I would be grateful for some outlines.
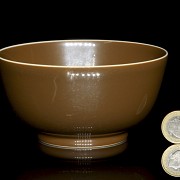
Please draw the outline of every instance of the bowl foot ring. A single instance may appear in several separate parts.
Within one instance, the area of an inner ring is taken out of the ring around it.
[[[42,133],[38,135],[39,141],[39,146],[42,152],[51,156],[58,157],[56,158],[71,159],[87,160],[94,159],[98,159],[110,157],[121,153],[127,148],[127,139],[128,133],[126,132],[122,132],[124,133],[119,133],[100,135],[90,135],[87,133],[78,134],[77,136],[68,136],[52,134],[46,134]]]

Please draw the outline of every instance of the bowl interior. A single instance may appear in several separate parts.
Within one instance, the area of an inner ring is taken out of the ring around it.
[[[47,41],[36,43],[30,43],[13,46],[6,48],[0,52],[1,57],[9,60],[23,63],[45,65],[68,66],[96,66],[113,65],[134,63],[147,61],[159,58],[165,55],[166,53],[164,50],[156,46],[138,43],[125,42],[121,41],[101,40],[66,40],[64,41],[53,41],[45,42]]]

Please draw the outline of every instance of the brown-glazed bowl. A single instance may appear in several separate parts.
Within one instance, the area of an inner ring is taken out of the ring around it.
[[[62,158],[73,158],[82,159],[101,158],[111,156],[120,153],[126,148],[127,134],[128,129],[138,123],[145,118],[150,111],[157,97],[161,84],[166,64],[168,54],[165,49],[152,45],[142,43],[110,40],[58,40],[56,41],[50,41],[36,42],[16,45],[4,48],[0,50],[0,69],[7,95],[12,106],[21,119],[38,130],[38,135],[41,149],[48,154],[54,156]]]

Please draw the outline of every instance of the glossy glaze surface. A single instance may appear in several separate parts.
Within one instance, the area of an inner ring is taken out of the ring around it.
[[[20,117],[39,131],[49,133],[61,135],[76,135],[79,133],[88,133],[93,136],[119,132],[126,130],[141,121],[150,111],[157,97],[165,69],[167,57],[167,52],[162,48],[151,45],[139,43],[107,40],[65,40],[63,41],[56,41],[28,43],[5,48],[0,51],[1,62],[0,62],[1,74],[7,94],[12,105],[15,110]]]

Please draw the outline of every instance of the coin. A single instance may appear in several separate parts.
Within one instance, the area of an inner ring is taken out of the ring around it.
[[[176,145],[172,145],[165,150],[162,156],[161,161],[162,166],[165,172],[170,175],[176,177],[180,177],[180,144],[174,144]]]
[[[180,143],[180,111],[173,111],[171,112],[165,116],[162,122],[161,127],[162,133],[163,135],[169,142],[174,143]]]

